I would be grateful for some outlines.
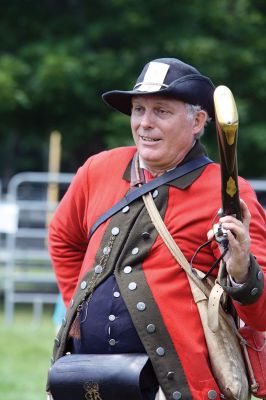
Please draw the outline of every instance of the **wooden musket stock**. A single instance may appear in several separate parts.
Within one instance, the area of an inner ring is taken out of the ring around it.
[[[242,220],[238,184],[237,146],[238,128],[238,114],[233,95],[228,87],[221,85],[216,88],[214,92],[214,100],[216,119],[216,126],[221,168],[221,179],[222,211],[222,215],[234,215],[237,219]]]

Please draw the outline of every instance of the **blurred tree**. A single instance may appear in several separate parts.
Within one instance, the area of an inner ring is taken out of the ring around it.
[[[266,95],[266,72],[265,68],[266,50],[266,3],[262,0],[205,0],[204,4],[199,0],[173,2],[172,0],[100,0],[96,2],[87,0],[43,0],[37,2],[33,0],[1,0],[0,5],[0,119],[0,178],[7,180],[15,173],[24,170],[47,170],[49,134],[53,129],[61,130],[63,137],[63,150],[62,171],[75,171],[87,156],[105,148],[131,143],[128,118],[107,108],[101,100],[101,93],[115,88],[126,89],[132,87],[141,67],[150,59],[165,56],[176,57],[193,64],[203,73],[211,77],[215,84],[225,84],[232,89],[238,106],[240,117],[239,144],[239,157],[240,173],[248,177],[266,175],[264,158],[266,147],[264,136],[266,117],[264,110]],[[207,130],[205,141],[212,157],[217,158],[216,134],[213,124]]]

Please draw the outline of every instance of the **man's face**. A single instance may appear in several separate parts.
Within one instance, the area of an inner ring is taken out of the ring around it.
[[[147,95],[143,96],[134,96],[132,101],[131,127],[134,140],[140,155],[147,167],[153,172],[162,172],[175,166],[182,161],[185,156],[191,148],[195,140],[195,136],[203,127],[206,120],[206,112],[200,111],[194,118],[189,118],[185,104],[181,101],[161,96]],[[204,119],[203,122],[198,120]]]

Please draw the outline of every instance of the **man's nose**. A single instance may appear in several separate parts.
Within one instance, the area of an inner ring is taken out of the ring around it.
[[[154,119],[151,111],[147,110],[146,109],[141,118],[141,126],[145,129],[147,129],[153,126],[154,123]]]

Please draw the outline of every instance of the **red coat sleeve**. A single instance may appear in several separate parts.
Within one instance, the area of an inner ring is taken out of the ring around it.
[[[89,197],[88,172],[90,162],[90,158],[78,171],[71,184],[67,192],[60,203],[49,226],[49,250],[58,285],[66,305],[68,304],[75,289],[88,243],[88,233],[86,217],[86,209]]]
[[[251,241],[251,251],[264,274],[264,282],[266,278],[266,217],[265,212],[261,205],[258,202],[255,193],[247,181],[244,186],[242,186],[243,195],[240,194],[246,202],[251,213],[250,233]],[[248,324],[261,331],[266,331],[266,288],[264,283],[264,290],[258,300],[253,304],[243,306],[236,302],[235,306],[240,317],[243,320]]]

